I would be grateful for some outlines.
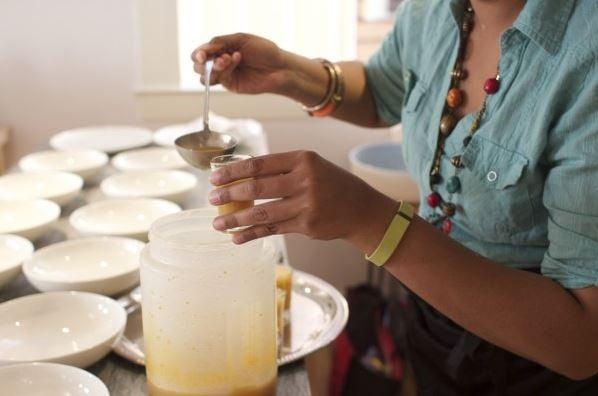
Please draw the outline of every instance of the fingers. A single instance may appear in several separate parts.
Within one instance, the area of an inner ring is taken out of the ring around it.
[[[232,56],[228,54],[223,54],[215,59],[212,71],[210,77],[210,84],[216,84],[221,82],[221,78],[222,71],[227,69],[231,65],[232,61]],[[205,64],[203,64],[198,67],[194,66],[194,70],[200,69],[199,73],[201,74],[200,82],[205,85]]]
[[[217,56],[224,51],[227,45],[226,35],[222,37],[216,37],[212,39],[209,43],[204,44],[200,46],[192,52],[191,57],[191,61],[202,64],[208,59]]]
[[[241,61],[241,53],[237,51],[232,54],[226,53],[215,58],[210,80],[210,84],[224,83],[225,85],[231,78],[232,74]],[[195,72],[201,75],[200,82],[205,85],[205,60],[203,63],[195,62],[193,67]]]
[[[232,239],[235,244],[240,244],[248,242],[255,239],[278,234],[284,234],[296,232],[298,220],[294,219],[283,221],[283,222],[254,226],[242,231],[236,232],[233,235]]]
[[[230,56],[241,48],[248,38],[245,34],[238,33],[236,34],[214,37],[211,41],[200,46],[193,51],[191,55],[191,60],[195,63],[203,65],[207,59],[214,58],[216,59],[220,57],[224,54],[228,54]]]
[[[230,82],[233,73],[241,61],[241,53],[237,51],[230,56],[229,57],[230,61],[227,61],[227,64],[224,66],[221,66],[219,61],[217,59],[215,65],[215,70],[217,66],[219,70],[222,67],[221,73],[216,70],[218,74],[218,80],[222,83],[226,85]]]
[[[220,205],[235,201],[249,201],[259,199],[266,199],[285,198],[294,194],[298,189],[300,185],[299,181],[295,175],[289,174],[265,177],[255,179],[250,179],[227,186],[218,188],[210,192],[208,199],[211,205]]]
[[[241,179],[276,175],[291,172],[297,160],[298,152],[288,152],[284,153],[274,154],[257,157],[242,161],[236,162],[221,168],[213,172],[210,176],[210,182],[214,185],[223,185]]]
[[[273,201],[258,205],[248,209],[242,210],[228,215],[216,217],[213,222],[213,226],[216,230],[223,231],[241,226],[262,225],[281,222],[297,217],[300,211],[300,207],[296,201],[292,199],[281,199],[283,200]]]

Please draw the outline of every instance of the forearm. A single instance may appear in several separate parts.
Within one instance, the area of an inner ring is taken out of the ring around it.
[[[366,127],[380,127],[385,126],[378,116],[373,98],[367,86],[364,68],[361,62],[354,61],[339,63],[344,75],[345,91],[342,103],[331,115],[335,118]],[[292,99],[309,106],[318,104],[325,97],[330,77],[320,62],[293,54],[287,53],[289,71],[286,84],[282,87],[280,93]]]
[[[488,341],[570,377],[577,378],[586,377],[596,372],[598,353],[595,340],[598,327],[596,322],[574,295],[550,279],[542,276],[506,267],[478,255],[450,239],[420,218],[416,216],[399,247],[384,267],[411,290],[448,317],[473,333]]]

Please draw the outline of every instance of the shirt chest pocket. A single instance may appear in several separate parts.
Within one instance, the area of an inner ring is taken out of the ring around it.
[[[403,142],[402,141],[403,154],[408,170],[412,178],[420,185],[425,182],[422,176],[428,172],[424,168],[429,162],[433,153],[430,149],[427,143],[427,134],[430,130],[431,106],[426,105],[429,98],[427,86],[423,81],[419,80],[413,72],[408,71],[405,80],[405,85],[407,89],[405,98],[402,109],[402,120]]]
[[[479,239],[491,242],[514,243],[522,241],[534,224],[533,210],[526,178],[528,159],[519,153],[509,150],[479,136],[475,136],[471,141],[463,154],[462,161],[466,168],[461,173],[463,189],[462,194],[458,194],[461,200],[464,227]]]

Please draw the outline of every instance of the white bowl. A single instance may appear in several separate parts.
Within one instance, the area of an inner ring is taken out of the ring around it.
[[[70,172],[79,175],[86,181],[88,181],[98,174],[108,162],[108,157],[105,153],[95,150],[72,150],[62,151],[49,150],[30,154],[22,158],[19,162],[19,167],[24,171],[28,172],[51,171],[61,171]]]
[[[0,304],[0,365],[38,361],[61,363],[83,368],[95,363],[107,354],[123,332],[126,322],[126,313],[122,306],[110,298],[92,293],[72,292],[52,292],[29,295]]]
[[[13,279],[19,274],[23,261],[27,259],[32,255],[34,248],[30,241],[20,236],[7,234],[8,235],[0,235],[0,288]]]
[[[188,165],[175,149],[171,148],[157,147],[128,151],[119,154],[114,157],[111,162],[116,169],[123,171],[147,171],[158,170],[177,169],[187,167]]]
[[[152,132],[148,129],[130,126],[112,125],[107,126],[97,126],[74,129],[63,131],[53,136],[50,140],[50,146],[55,149],[59,150],[82,149],[92,149],[101,151],[108,154],[145,146],[151,143],[153,137]]]
[[[117,174],[109,177],[103,181],[100,186],[102,193],[109,197],[122,198],[140,198],[142,197],[166,199],[181,204],[197,184],[197,178],[192,174],[187,172],[175,170],[170,171],[156,171],[144,172],[140,171]]]
[[[110,396],[107,388],[101,380],[87,371],[75,367],[59,364],[34,362],[0,367],[0,381],[4,394],[14,396]]]
[[[409,175],[404,162],[400,144],[388,142],[362,145],[350,150],[349,157],[352,172],[361,178],[373,187],[388,196],[394,199],[415,203],[419,203],[419,189],[417,185]]]
[[[177,205],[169,201],[158,199],[141,198],[139,199],[110,199],[89,204],[74,211],[69,218],[70,224],[78,231],[84,234],[110,235],[130,237],[146,241],[150,225],[157,219],[168,214],[179,212],[181,208]]]
[[[145,244],[137,240],[118,237],[92,237],[66,241],[54,244],[36,251],[31,258],[24,263],[23,271],[30,283],[40,291],[82,291],[108,295],[115,295],[133,287],[139,282],[139,255]]]
[[[39,198],[51,200],[62,206],[73,200],[79,193],[83,186],[83,179],[79,176],[75,174],[64,172],[51,171],[49,172],[31,172],[10,174],[0,177],[0,200],[7,201],[29,200]]]
[[[35,240],[44,234],[60,216],[60,207],[52,201],[41,199],[35,200],[5,202],[0,202],[0,233],[16,234],[32,241]]]

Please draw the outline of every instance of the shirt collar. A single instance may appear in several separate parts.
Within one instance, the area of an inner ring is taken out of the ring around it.
[[[526,4],[515,22],[513,26],[550,53],[555,54],[559,49],[575,4],[575,0],[527,0]]]
[[[549,52],[554,54],[559,50],[567,25],[575,4],[575,0],[527,0],[526,5],[512,26],[518,30]],[[458,25],[465,8],[465,0],[450,0],[450,7],[452,15]]]

